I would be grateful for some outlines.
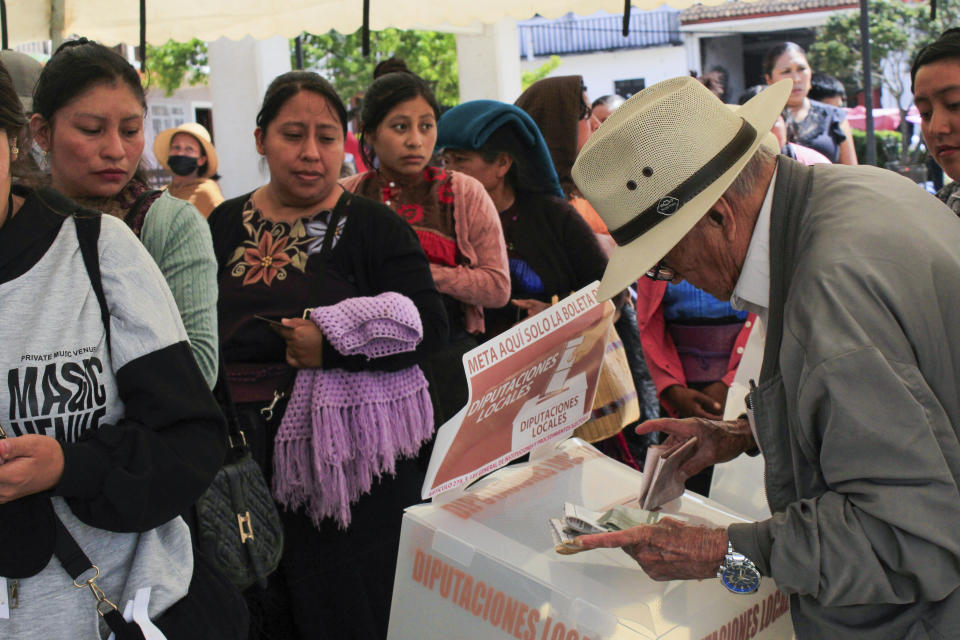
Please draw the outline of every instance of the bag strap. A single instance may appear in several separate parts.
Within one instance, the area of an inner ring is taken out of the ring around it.
[[[329,258],[337,232],[337,228],[352,200],[353,196],[351,192],[344,190],[331,213],[326,229],[320,251],[317,257],[320,261],[313,283],[312,299],[319,301],[322,294],[322,286],[329,263]],[[274,396],[270,404],[259,411],[268,422],[273,419],[273,411],[277,404],[292,391],[297,373],[296,369],[291,368],[283,383],[274,391]]]
[[[105,294],[103,289],[102,278],[99,261],[98,242],[101,225],[101,216],[78,215],[74,213],[74,218],[79,245],[85,267],[99,304],[106,335],[106,343],[109,351],[110,345],[110,316]]]
[[[116,636],[116,640],[146,640],[140,626],[134,622],[127,622],[114,603],[110,601],[96,582],[100,575],[99,568],[91,562],[60,519],[56,516],[55,521],[56,532],[54,554],[73,580],[73,586],[78,589],[89,588],[96,601],[96,610]],[[81,580],[86,574],[91,577]]]
[[[96,582],[100,574],[98,567],[91,562],[59,517],[55,516],[55,535],[54,554],[73,580],[73,586],[78,589],[89,588],[97,602],[96,607],[97,611],[114,633],[117,640],[146,640],[137,623],[125,621],[115,604],[109,600]],[[101,220],[99,215],[78,215],[75,210],[74,217],[79,245],[83,261],[98,301],[105,330],[107,348],[110,349],[110,317],[102,282],[102,276],[99,263],[98,241],[100,232]],[[82,582],[78,580],[85,574],[92,575]]]
[[[139,239],[141,233],[145,218],[147,212],[152,205],[162,194],[162,190],[154,189],[148,189],[139,196],[130,207],[123,219],[133,232]]]

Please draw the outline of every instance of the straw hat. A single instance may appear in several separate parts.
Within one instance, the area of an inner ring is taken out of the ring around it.
[[[634,95],[608,118],[584,145],[571,172],[578,187],[606,223],[618,245],[611,256],[598,291],[600,301],[612,297],[647,271],[681,240],[727,189],[766,137],[785,104],[793,83],[786,79],[771,86],[737,109],[732,111],[696,79],[685,77],[664,81]]]
[[[168,161],[171,139],[178,133],[187,133],[196,138],[202,146],[207,159],[207,164],[203,176],[211,176],[217,173],[218,160],[216,151],[211,141],[210,135],[206,128],[196,122],[188,122],[177,127],[165,130],[156,136],[153,147],[154,154],[160,164],[169,170]]]

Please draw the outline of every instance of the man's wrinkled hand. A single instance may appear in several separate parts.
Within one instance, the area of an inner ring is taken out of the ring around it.
[[[665,517],[655,524],[643,525],[620,531],[580,536],[575,539],[574,543],[586,549],[619,547],[634,559],[652,579],[660,581],[684,579],[702,579],[715,577],[719,567],[727,551],[728,541],[726,529],[687,525],[669,517]]]
[[[22,436],[0,440],[0,505],[26,496],[53,488],[59,481],[63,473],[64,459],[62,448],[59,442],[52,437],[33,434],[26,434]]]
[[[722,421],[699,418],[678,419],[662,418],[643,422],[636,429],[636,433],[643,434],[662,431],[670,435],[663,444],[668,446],[684,442],[693,437],[698,437],[696,452],[679,469],[684,481],[710,465],[731,460],[745,451],[753,448],[755,444],[748,422],[744,418],[733,421]]]

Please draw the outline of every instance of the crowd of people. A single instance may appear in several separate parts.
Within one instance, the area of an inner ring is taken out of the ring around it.
[[[960,452],[955,278],[960,276],[960,221],[922,189],[883,170],[834,167],[858,164],[843,109],[826,103],[839,88],[813,74],[803,49],[790,42],[772,48],[763,66],[766,82],[732,107],[716,99],[725,78],[679,78],[649,88],[628,101],[607,94],[591,102],[580,75],[536,81],[513,104],[479,99],[442,111],[429,84],[396,60],[380,68],[361,99],[355,127],[333,85],[312,71],[289,71],[270,82],[251,130],[269,179],[226,201],[217,186],[219,160],[209,130],[194,122],[158,134],[153,155],[173,176],[164,190],[150,188],[143,167],[145,95],[138,72],[114,50],[83,38],[63,44],[43,67],[11,74],[0,65],[0,223],[0,357],[8,373],[0,413],[0,589],[16,580],[20,602],[0,619],[3,638],[124,638],[104,605],[73,585],[94,566],[100,591],[147,613],[135,622],[168,638],[386,638],[403,509],[418,502],[434,433],[468,401],[462,354],[596,279],[613,304],[646,434],[597,445],[634,466],[648,438],[700,436],[698,452],[680,469],[690,488],[708,493],[710,466],[745,452],[764,455],[771,520],[719,530],[670,521],[580,540],[585,547],[623,546],[654,579],[712,578],[737,551],[793,598],[794,624],[799,638],[959,637],[960,586]],[[279,564],[266,581],[239,592],[198,549],[192,508],[222,466],[227,449],[226,409],[235,417],[279,508],[284,540]],[[938,196],[960,215],[960,125],[952,97],[960,91],[960,30],[950,30],[919,54],[911,72],[924,141],[953,183]],[[729,393],[745,351],[755,341],[765,350],[751,404]],[[755,416],[722,422],[728,403],[749,406]]]

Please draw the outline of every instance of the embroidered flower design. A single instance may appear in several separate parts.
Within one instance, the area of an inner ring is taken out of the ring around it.
[[[452,204],[454,201],[454,196],[452,188],[451,181],[448,180],[441,183],[440,184],[437,189],[437,197],[439,202],[443,204]]]
[[[273,279],[291,262],[291,258],[284,252],[288,242],[287,236],[276,241],[270,233],[261,233],[259,242],[256,248],[246,248],[243,257],[248,269],[242,283],[244,285],[253,284],[261,280],[268,286],[272,283]]]
[[[446,172],[442,168],[430,166],[427,166],[424,171],[424,179],[428,182],[433,182],[441,179],[446,176]]]
[[[415,204],[403,204],[397,208],[397,213],[410,224],[415,224],[424,219],[424,211],[422,206]]]

